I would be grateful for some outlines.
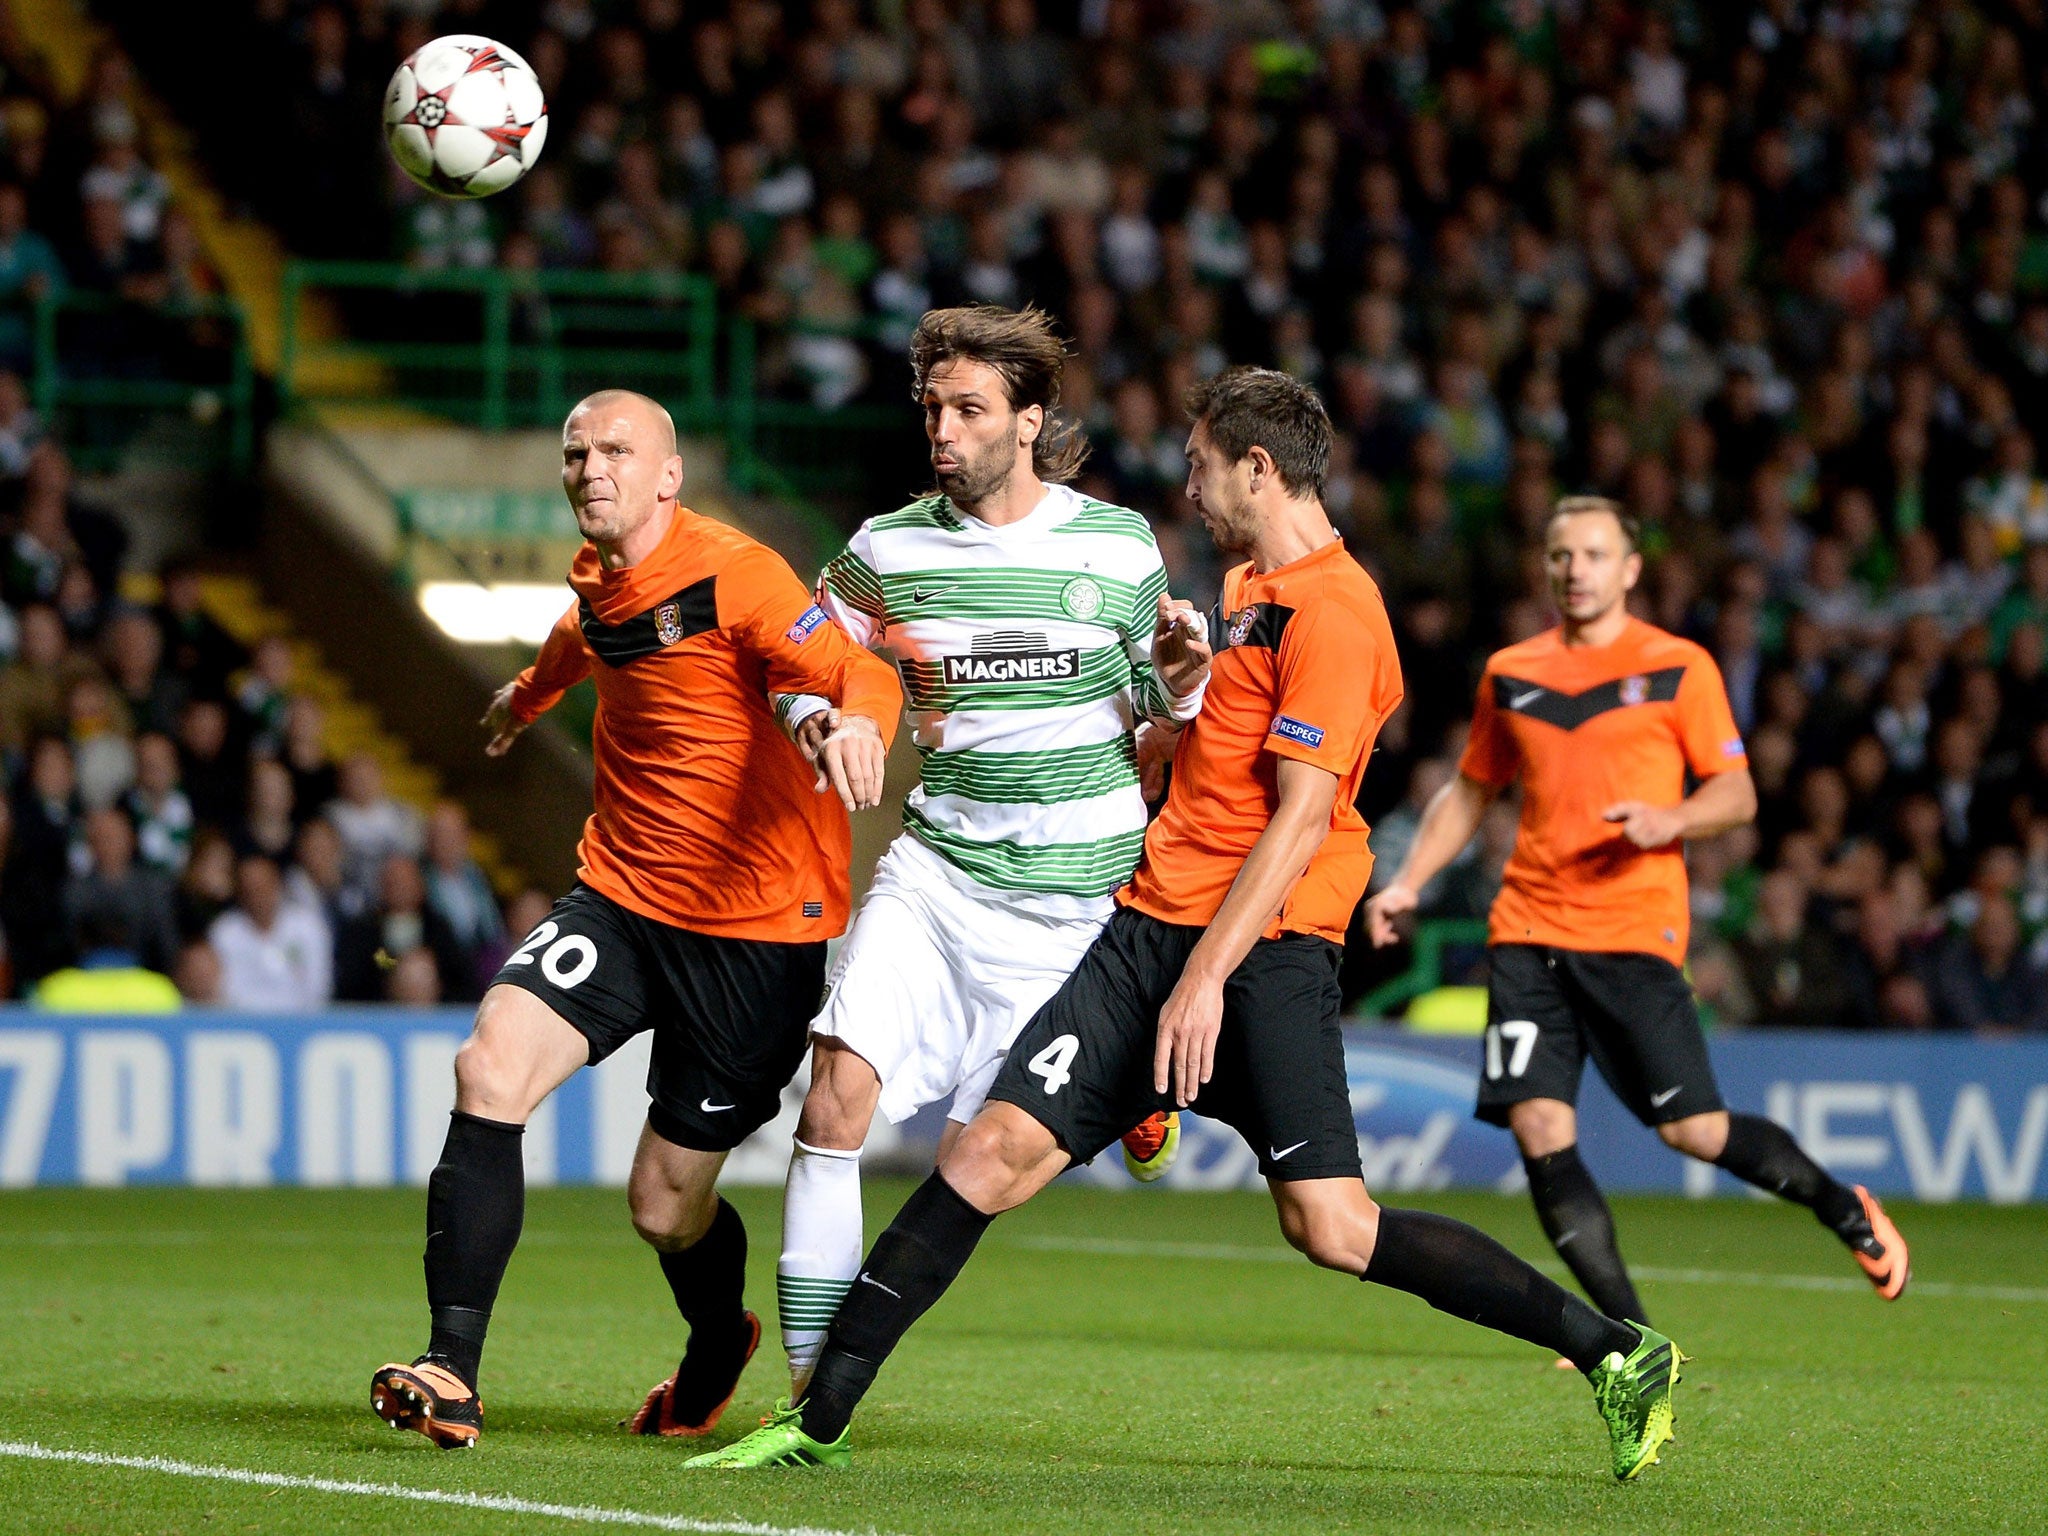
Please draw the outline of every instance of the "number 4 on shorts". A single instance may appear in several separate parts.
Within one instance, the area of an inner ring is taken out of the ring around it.
[[[1079,1048],[1078,1037],[1070,1032],[1057,1037],[1027,1063],[1027,1070],[1043,1078],[1046,1094],[1055,1095],[1071,1078],[1070,1066]]]

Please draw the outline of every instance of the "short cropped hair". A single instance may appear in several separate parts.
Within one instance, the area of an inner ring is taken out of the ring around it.
[[[991,304],[930,310],[921,319],[909,344],[914,398],[922,402],[932,372],[943,362],[960,359],[981,363],[998,373],[1013,411],[1039,405],[1047,415],[1033,447],[1033,471],[1043,481],[1062,484],[1075,479],[1092,448],[1078,425],[1059,414],[1066,348],[1049,315],[1034,306],[1015,311]]]
[[[1255,446],[1264,448],[1273,460],[1284,488],[1292,495],[1321,497],[1328,469],[1333,431],[1326,409],[1313,389],[1282,371],[1241,365],[1227,370],[1191,388],[1184,403],[1191,422],[1205,426],[1209,438],[1231,463],[1241,462]]]
[[[1631,553],[1639,552],[1641,547],[1641,525],[1639,519],[1627,511],[1621,503],[1611,498],[1595,495],[1567,495],[1557,502],[1550,517],[1546,522],[1546,535],[1549,525],[1561,517],[1592,513],[1606,513],[1615,519]]]

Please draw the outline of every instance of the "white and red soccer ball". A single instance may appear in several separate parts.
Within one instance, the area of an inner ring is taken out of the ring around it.
[[[388,145],[399,166],[422,187],[444,196],[473,199],[501,191],[518,181],[538,159],[548,134],[547,110],[541,83],[530,65],[512,49],[485,37],[459,34],[439,38],[422,46],[402,63],[390,81],[384,98],[383,121]]]

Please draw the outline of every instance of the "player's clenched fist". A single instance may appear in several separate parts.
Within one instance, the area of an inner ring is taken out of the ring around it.
[[[1400,941],[1395,919],[1416,909],[1419,903],[1419,894],[1407,885],[1396,882],[1371,897],[1365,906],[1369,939],[1375,948],[1383,948]]]
[[[1165,687],[1183,700],[1205,682],[1212,657],[1204,621],[1191,602],[1160,595],[1152,647],[1154,667]]]
[[[1638,848],[1649,850],[1663,848],[1684,835],[1686,830],[1686,817],[1678,807],[1660,807],[1637,801],[1623,801],[1610,806],[1601,814],[1606,822],[1619,823],[1622,835]]]
[[[492,735],[485,748],[487,755],[495,758],[503,755],[529,724],[516,718],[512,710],[512,703],[517,684],[516,680],[505,685],[497,691],[481,724]]]

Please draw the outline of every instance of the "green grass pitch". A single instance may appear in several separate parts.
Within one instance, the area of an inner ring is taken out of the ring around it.
[[[2048,1530],[2048,1211],[1900,1206],[1920,1289],[1888,1308],[1805,1212],[1760,1201],[1617,1200],[1622,1236],[1658,1322],[1697,1357],[1678,1396],[1678,1444],[1637,1485],[1616,1486],[1586,1386],[1539,1351],[1434,1314],[1417,1301],[1313,1269],[1282,1249],[1263,1195],[1117,1194],[1061,1187],[996,1224],[965,1276],[892,1359],[857,1423],[851,1473],[680,1474],[696,1444],[628,1438],[617,1425],[674,1362],[681,1328],[652,1257],[631,1234],[618,1191],[535,1190],[485,1365],[486,1436],[476,1452],[444,1453],[376,1422],[365,1401],[370,1370],[422,1341],[421,1192],[15,1192],[0,1197],[0,1311],[11,1369],[0,1412],[0,1530],[47,1532],[577,1531],[569,1519],[287,1486],[247,1486],[132,1468],[22,1459],[21,1443],[335,1481],[481,1494],[706,1522],[693,1528],[895,1533],[1502,1531],[1715,1533]],[[750,1298],[769,1334],[717,1439],[736,1437],[785,1386],[772,1318],[777,1191],[735,1193],[752,1235]],[[1429,1199],[1546,1263],[1551,1259],[1524,1201],[1480,1195]],[[869,1235],[908,1191],[899,1181],[869,1188]]]

